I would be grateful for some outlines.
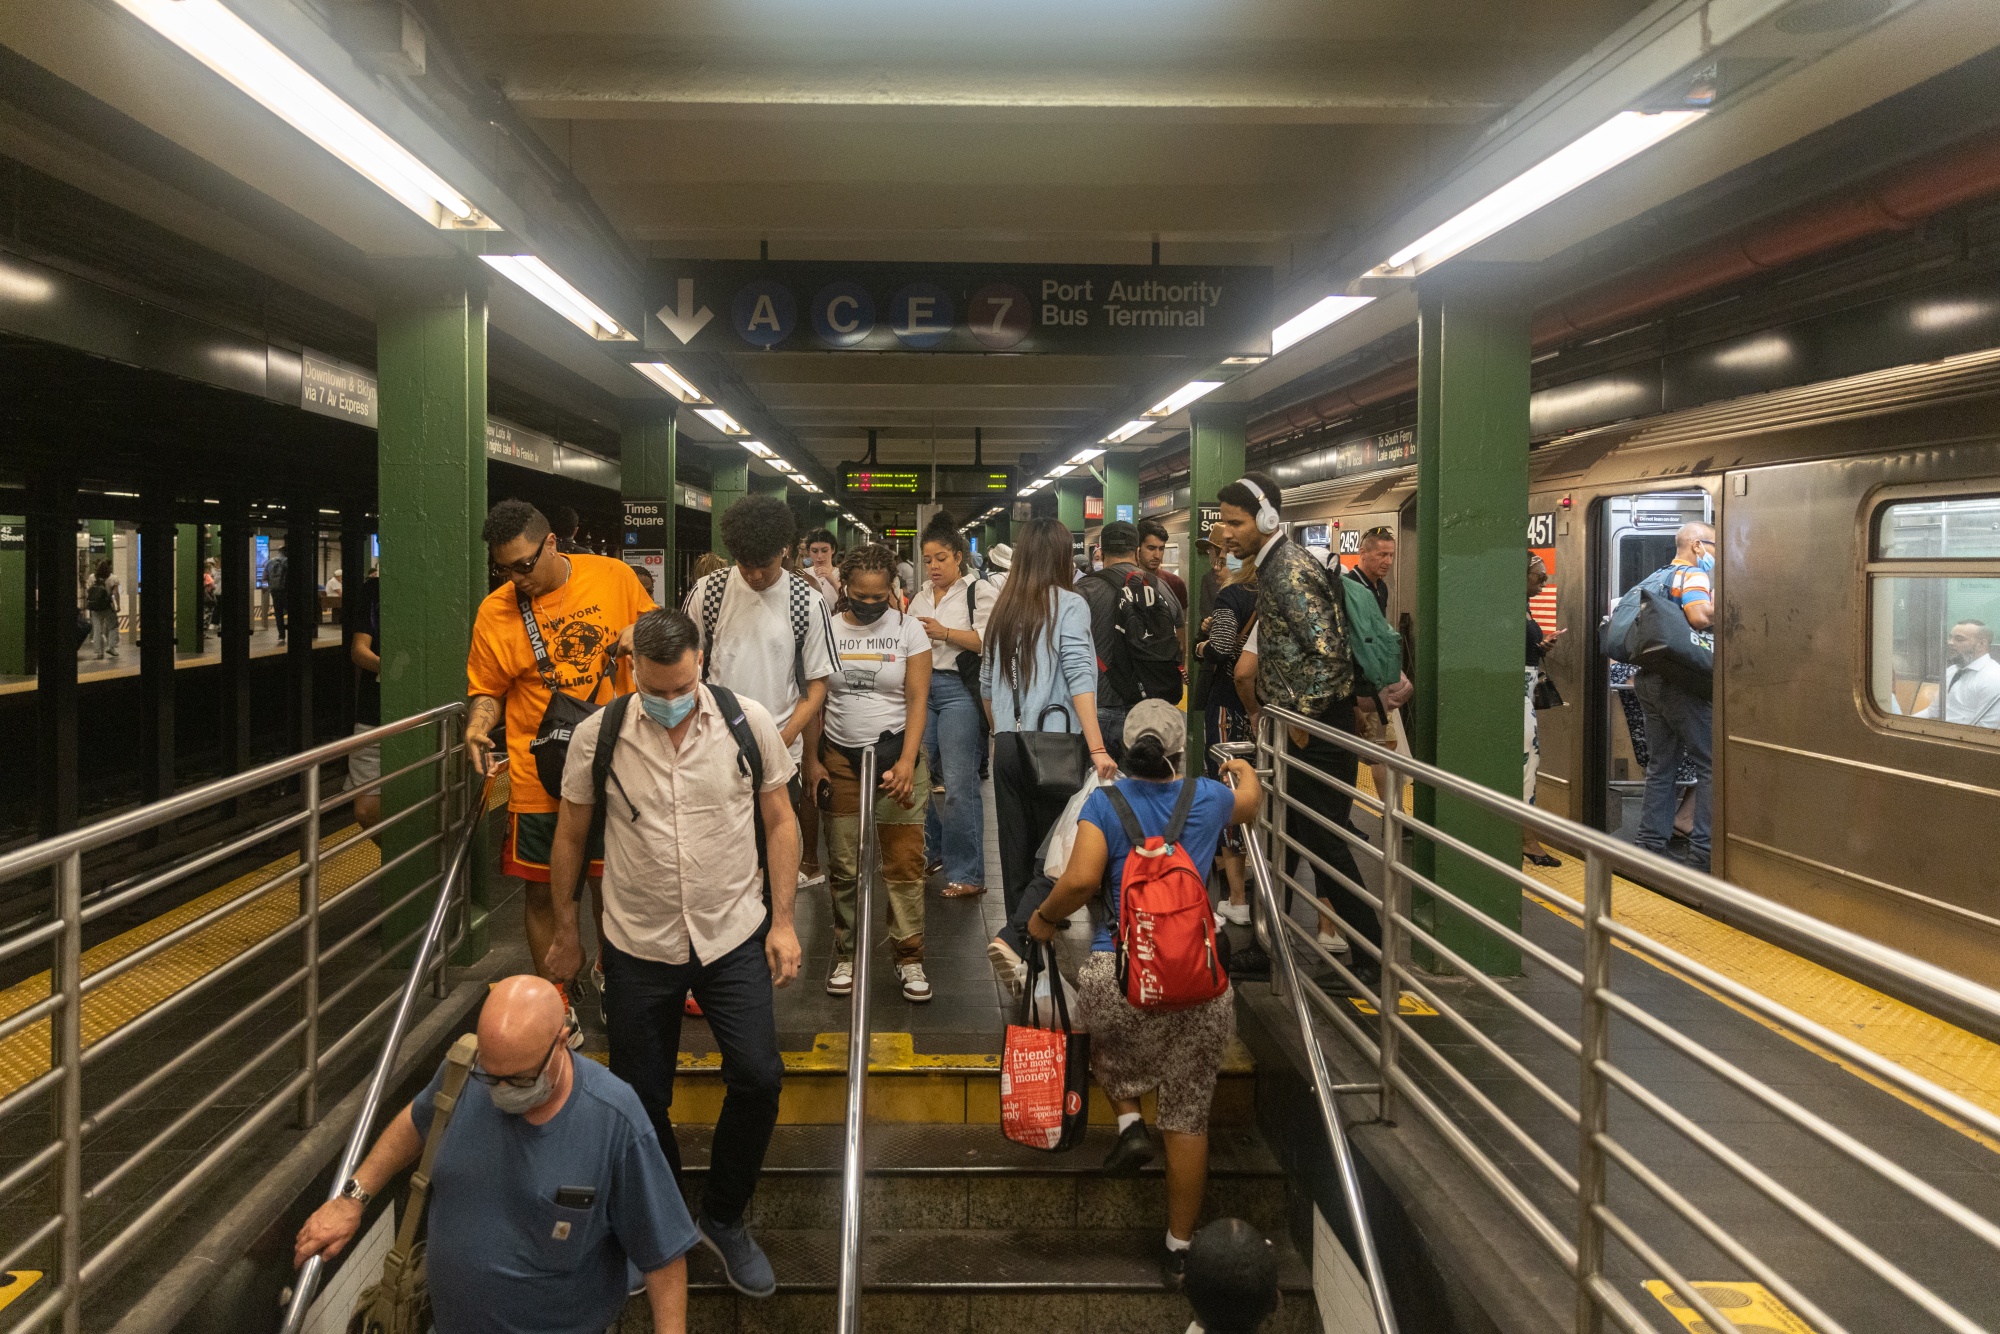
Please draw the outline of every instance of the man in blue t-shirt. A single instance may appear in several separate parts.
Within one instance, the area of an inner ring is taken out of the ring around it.
[[[478,1061],[448,1125],[433,1166],[426,1255],[436,1334],[601,1334],[617,1317],[633,1287],[631,1271],[642,1273],[655,1329],[670,1334],[686,1330],[686,1253],[698,1239],[648,1116],[632,1088],[591,1061],[574,1059],[566,1046],[565,1006],[555,986],[535,976],[515,976],[496,984],[480,1013]],[[445,1072],[442,1066],[427,1088],[394,1118],[341,1194],[311,1215],[295,1242],[296,1265],[316,1254],[336,1258],[359,1229],[367,1202],[421,1155]]]

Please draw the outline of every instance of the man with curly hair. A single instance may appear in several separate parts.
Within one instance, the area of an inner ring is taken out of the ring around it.
[[[792,792],[795,810],[810,800],[822,775],[814,747],[805,746],[802,739],[818,720],[837,659],[829,608],[813,582],[785,568],[784,559],[797,537],[797,523],[788,505],[774,495],[749,495],[734,503],[720,517],[721,535],[734,565],[696,580],[683,607],[700,631],[704,679],[759,702],[769,711],[801,772]],[[818,867],[818,848],[802,848],[802,862]],[[801,887],[820,878],[801,871]]]

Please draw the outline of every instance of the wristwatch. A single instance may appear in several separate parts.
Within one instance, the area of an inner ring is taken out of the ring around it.
[[[355,1201],[363,1205],[369,1204],[373,1197],[372,1193],[362,1188],[357,1178],[349,1177],[342,1187],[339,1198]]]

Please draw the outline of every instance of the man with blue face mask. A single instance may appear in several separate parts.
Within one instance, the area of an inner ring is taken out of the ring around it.
[[[698,1001],[720,1051],[726,1094],[712,1142],[710,1168],[697,1227],[739,1291],[759,1298],[775,1291],[773,1268],[742,1222],[778,1115],[783,1066],[775,1027],[772,989],[794,981],[802,958],[793,920],[801,845],[788,785],[794,774],[794,756],[768,709],[753,698],[703,683],[699,628],[682,610],[655,610],[640,617],[632,631],[632,670],[637,691],[580,722],[569,745],[550,867],[557,933],[541,971],[548,977],[568,977],[582,956],[572,905],[594,816],[604,826],[603,959],[611,1072],[633,1085],[678,1178],[680,1159],[670,1116],[685,999]]]
[[[670,1334],[685,1331],[687,1253],[698,1240],[649,1118],[632,1089],[590,1061],[573,1058],[563,1041],[569,1029],[560,992],[545,979],[517,975],[495,984],[480,1013],[478,1061],[452,1113],[433,1163],[426,1266],[437,1334],[601,1334],[625,1306],[633,1268],[641,1273],[654,1329]],[[295,1264],[317,1255],[337,1259],[359,1229],[370,1200],[419,1157],[431,1129],[446,1068],[442,1065],[428,1087],[393,1119],[340,1195],[312,1214],[295,1241]]]
[[[1712,705],[1708,697],[1696,694],[1655,670],[1641,670],[1633,676],[1633,691],[1641,706],[1648,754],[1645,788],[1637,843],[1642,847],[1667,855],[1679,799],[1677,776],[1684,758],[1694,773],[1693,822],[1683,860],[1696,871],[1709,871],[1712,792]],[[1714,530],[1706,523],[1690,522],[1676,530],[1676,551],[1666,592],[1680,607],[1697,636],[1707,635],[1712,647],[1715,611],[1713,576],[1716,543]]]

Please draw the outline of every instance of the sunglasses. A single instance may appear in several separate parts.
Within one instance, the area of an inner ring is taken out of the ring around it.
[[[488,1086],[505,1085],[516,1088],[528,1088],[533,1086],[546,1068],[558,1045],[562,1043],[568,1035],[569,1029],[566,1022],[543,1057],[530,1072],[511,1075],[495,1075],[475,1066],[470,1072],[472,1078]]]
[[[509,564],[504,564],[489,561],[491,572],[496,576],[508,576],[515,575],[526,577],[532,574],[542,556],[548,551],[546,542],[531,556]]]

